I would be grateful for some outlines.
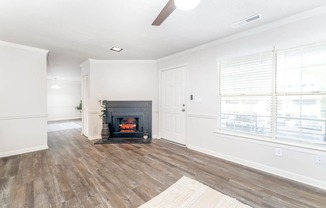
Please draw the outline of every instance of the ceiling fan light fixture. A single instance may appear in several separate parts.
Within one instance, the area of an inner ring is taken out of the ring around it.
[[[178,9],[183,10],[189,10],[195,8],[200,2],[200,0],[174,0],[175,5]]]

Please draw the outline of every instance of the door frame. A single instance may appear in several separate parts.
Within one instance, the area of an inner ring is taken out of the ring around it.
[[[185,88],[185,103],[186,107],[185,118],[185,133],[184,131],[185,137],[185,146],[188,146],[187,128],[188,124],[188,82],[188,69],[189,65],[187,64],[179,64],[181,65],[176,65],[171,67],[159,69],[159,108],[158,131],[158,138],[161,139],[161,125],[162,111],[161,107],[162,93],[162,72],[169,70],[171,70],[176,69],[181,67],[185,67],[185,77],[184,77],[186,85]],[[175,143],[175,144],[184,146],[182,145],[184,144]],[[166,141],[173,143],[175,142],[167,140]]]
[[[88,74],[83,76],[82,77],[82,113],[82,129],[81,134],[87,137],[88,137],[88,117],[88,113],[89,95],[89,78]]]

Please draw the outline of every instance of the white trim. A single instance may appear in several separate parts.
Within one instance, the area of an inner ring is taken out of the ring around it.
[[[81,80],[81,86],[80,84],[81,89],[81,93],[82,109],[83,109],[81,114],[82,120],[82,127],[81,134],[84,135],[88,136],[89,130],[89,125],[88,127],[89,122],[89,118],[88,112],[89,108],[89,76],[88,74],[84,75],[83,76],[83,72],[84,70],[82,68],[81,73],[82,73]],[[86,64],[86,62],[82,63],[85,64]],[[83,66],[80,67],[83,68]]]
[[[80,77],[77,81],[77,79],[70,79],[72,80],[64,79],[60,78],[60,80],[57,79],[56,81],[64,84],[68,83],[71,84],[77,84],[75,85],[79,84],[77,85],[81,84],[81,82]],[[52,81],[56,78],[52,77],[54,78],[50,77],[47,77],[48,82],[49,81]]]
[[[80,111],[74,108],[77,106],[74,105],[73,107],[72,105],[66,106],[50,106],[49,104],[48,108],[72,108],[76,110],[76,111]]]
[[[225,136],[225,138],[232,139],[234,139],[246,142],[250,142],[259,144],[272,146],[279,147],[281,146],[283,148],[300,152],[303,152],[311,154],[316,154],[325,155],[326,157],[326,146],[324,145],[312,144],[305,142],[301,144],[298,142],[291,142],[287,140],[271,139],[273,138],[263,137],[253,137],[237,134],[232,132],[232,133],[225,132],[216,130],[217,131],[213,132],[216,136],[221,135]]]
[[[214,119],[214,120],[218,118],[218,116],[217,115],[203,114],[188,114],[187,116],[189,117],[198,118],[213,119]]]
[[[81,135],[87,138],[87,140],[89,136],[87,135],[86,135],[82,130]]]
[[[157,60],[103,60],[91,59],[87,59],[91,62],[100,63],[157,63]]]
[[[286,171],[280,169],[272,168],[272,167],[257,163],[239,158],[233,157],[228,155],[203,148],[193,145],[186,146],[190,149],[204,153],[209,155],[229,161],[239,164],[243,165],[256,169],[269,173],[282,177],[299,182],[306,184],[326,190],[326,182],[324,181],[318,180],[304,176],[296,174]]]
[[[278,103],[277,94],[277,74],[278,70],[277,65],[277,53],[274,46],[273,52],[272,71],[272,83],[271,104],[271,138],[274,139],[276,138],[277,130],[277,105],[278,107],[277,101]]]
[[[0,120],[9,120],[24,119],[39,118],[47,118],[48,116],[48,114],[40,114],[38,115],[22,115],[6,116],[0,116]]]
[[[187,145],[175,142],[173,142],[173,141],[162,138],[157,138],[161,140],[161,141],[165,141],[164,142],[172,144],[183,147],[187,147]]]
[[[32,152],[43,150],[49,149],[47,145],[43,145],[39,146],[27,148],[23,148],[23,149],[16,150],[0,153],[0,158],[5,157],[16,155]]]
[[[185,63],[184,64],[180,64],[175,66],[164,68],[159,69],[159,73],[160,72],[168,70],[171,70],[177,68],[183,67],[187,67],[188,69],[189,65],[190,64]]]
[[[85,66],[87,63],[90,64],[90,59],[86,59],[86,60],[82,62],[79,66],[82,68],[85,67]],[[88,75],[88,74],[87,73],[87,75]]]
[[[8,47],[12,47],[20,49],[29,50],[39,52],[41,52],[46,54],[50,51],[48,50],[42,49],[29,46],[27,46],[23,45],[10,42],[2,41],[0,39],[0,45],[3,46]]]
[[[205,44],[186,50],[164,57],[161,58],[157,60],[158,63],[164,61],[192,53],[205,49],[223,44],[232,41],[245,37],[266,31],[279,27],[301,20],[302,20],[319,15],[326,13],[326,5],[324,6],[318,7],[298,14],[279,20],[248,30],[228,36],[225,38],[221,38],[209,43]]]
[[[84,135],[88,138],[87,139],[91,140],[90,141],[94,140],[101,139],[101,135],[93,136],[88,136]]]
[[[86,111],[86,113],[91,114],[100,114],[100,113],[99,109],[98,111],[90,110],[92,111]]]
[[[152,135],[152,139],[158,139],[160,137],[157,135]]]
[[[56,121],[67,121],[72,120],[70,121],[76,120],[80,120],[83,118],[79,117],[76,117],[72,118],[63,118],[59,119],[61,118],[57,119],[53,119],[47,121],[49,122]]]

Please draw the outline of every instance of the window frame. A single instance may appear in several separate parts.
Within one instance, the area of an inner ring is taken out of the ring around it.
[[[222,99],[228,95],[221,94],[222,84],[221,80],[222,66],[221,62],[225,61],[232,60],[232,58],[223,60],[217,61],[217,65],[218,73],[217,72],[218,80],[218,94],[217,99],[218,103],[217,106],[218,110],[217,121],[217,128],[216,133],[243,138],[258,140],[263,141],[267,141],[275,143],[294,144],[297,146],[301,146],[308,147],[313,146],[313,150],[319,145],[323,151],[326,147],[326,140],[321,141],[317,141],[306,139],[295,139],[283,138],[278,135],[277,119],[281,117],[276,114],[278,113],[277,109],[280,96],[284,96],[284,93],[280,93],[277,90],[277,83],[278,75],[277,77],[278,67],[278,54],[288,50],[292,50],[299,49],[303,47],[315,47],[317,44],[307,44],[309,45],[282,50],[277,51],[275,48],[271,51],[272,55],[272,80],[271,78],[272,89],[271,94],[267,95],[271,97],[271,125],[270,123],[271,135],[264,136],[266,135],[249,134],[244,132],[238,131],[231,129],[222,128]],[[285,93],[287,95],[296,95],[303,96],[303,94],[313,95],[317,95],[326,96],[326,91],[314,91],[307,93],[308,92],[300,93],[297,92],[293,93]],[[269,52],[262,52],[240,57],[235,57],[234,59],[239,58],[243,58],[260,54]],[[249,95],[232,95],[236,97],[245,96],[251,96]],[[326,43],[322,43],[317,45],[324,45],[326,50]],[[325,120],[320,119],[326,123],[326,118]],[[325,135],[325,132],[320,133]]]

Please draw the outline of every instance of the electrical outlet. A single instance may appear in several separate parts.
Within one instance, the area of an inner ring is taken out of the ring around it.
[[[281,148],[275,148],[275,155],[281,157],[283,154],[283,149]]]
[[[324,163],[324,157],[322,156],[316,156],[315,161],[317,165],[323,165]]]

